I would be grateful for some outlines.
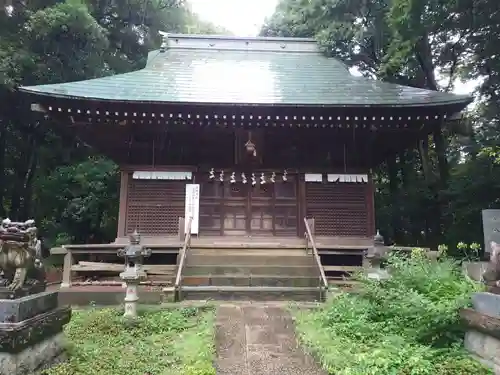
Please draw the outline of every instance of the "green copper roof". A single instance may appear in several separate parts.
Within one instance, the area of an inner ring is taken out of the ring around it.
[[[52,96],[82,99],[120,101],[132,102],[242,104],[279,105],[345,106],[412,106],[469,103],[469,97],[408,87],[352,76],[345,65],[338,60],[323,56],[314,40],[290,38],[250,38],[174,35],[167,35],[161,50],[150,52],[146,68],[134,72],[78,82],[22,87],[20,91]]]

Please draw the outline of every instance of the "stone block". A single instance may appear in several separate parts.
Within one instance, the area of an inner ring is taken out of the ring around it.
[[[54,309],[58,306],[58,294],[57,290],[52,292],[43,292],[16,299],[0,299],[0,323],[17,323],[34,317],[39,314],[45,313]]]
[[[488,366],[493,368],[500,366],[500,340],[481,332],[474,330],[469,330],[466,334],[464,343],[466,350],[476,355],[485,361]]]
[[[482,280],[482,276],[486,270],[488,263],[489,262],[463,262],[462,267],[464,273],[472,279],[476,281],[480,281]]]
[[[69,322],[71,318],[71,307],[59,307],[55,309],[38,315],[26,320],[16,323],[0,323],[0,353],[18,353],[25,349],[30,347],[50,337],[55,335],[63,330],[63,326]]]
[[[500,295],[490,293],[482,292],[477,292],[472,297],[472,301],[474,309],[478,312],[489,316],[494,317],[500,318]]]
[[[24,349],[17,353],[10,353],[0,352],[0,375],[28,375],[39,374],[43,371],[65,360],[66,359],[65,344],[65,338],[64,333],[60,332],[47,338],[30,347]]]
[[[366,274],[369,279],[381,281],[379,280],[386,280],[390,278],[390,274],[389,273],[386,269],[378,268],[371,268],[366,271]]]
[[[2,280],[2,286],[0,286],[0,300],[7,299],[18,299],[23,297],[40,293],[44,292],[46,289],[46,282],[40,283],[33,285],[27,285],[15,290],[12,290],[5,286],[6,280]]]
[[[17,300],[0,300],[0,308],[5,315],[9,317],[6,322],[0,322],[0,375],[30,375],[39,374],[44,370],[65,359],[63,326],[71,320],[71,307],[57,307],[58,297],[58,292],[45,292],[35,295],[21,298]]]

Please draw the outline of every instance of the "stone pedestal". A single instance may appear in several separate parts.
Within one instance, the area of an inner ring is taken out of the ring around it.
[[[474,309],[465,309],[460,312],[469,329],[466,334],[465,339],[465,348],[494,370],[496,375],[500,375],[500,295],[489,293],[475,293],[472,298],[473,305]]]
[[[31,286],[24,286],[14,291],[10,290],[4,286],[0,287],[0,300],[9,299],[17,299],[35,294],[44,292],[46,288],[46,283],[41,283]]]
[[[137,317],[137,302],[139,299],[137,290],[138,288],[138,283],[133,282],[129,281],[126,284],[126,293],[124,301],[124,318],[133,318]]]
[[[124,302],[124,318],[137,318],[137,304],[139,299],[138,292],[138,287],[141,281],[146,279],[147,275],[139,266],[135,266],[133,267],[127,267],[125,271],[120,274],[121,278],[126,285],[126,292]]]
[[[58,292],[43,292],[16,299],[0,299],[0,375],[31,375],[36,374],[58,362],[64,357],[64,337],[62,331],[64,326],[71,320],[71,307],[58,307]]]

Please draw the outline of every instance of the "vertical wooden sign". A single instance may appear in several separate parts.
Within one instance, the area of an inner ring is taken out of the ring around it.
[[[199,230],[199,218],[200,184],[186,184],[185,207],[185,227],[184,232],[187,233],[188,228],[187,228],[190,216],[193,218],[191,226],[191,234],[198,234]]]

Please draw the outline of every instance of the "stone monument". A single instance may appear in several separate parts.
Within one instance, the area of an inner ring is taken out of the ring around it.
[[[484,239],[485,249],[485,253],[490,252],[490,248],[489,244],[492,242],[500,243],[500,209],[486,209],[482,211],[482,218]]]
[[[473,309],[463,309],[460,314],[468,326],[468,330],[465,337],[465,348],[475,355],[483,362],[494,370],[495,374],[500,374],[500,245],[494,241],[490,241],[489,245],[486,252],[490,258],[485,271],[482,276],[482,280],[486,285],[489,292],[481,292],[475,293],[472,297]]]
[[[2,273],[0,277],[0,375],[26,375],[36,374],[58,362],[64,357],[64,349],[63,326],[69,322],[71,317],[71,307],[58,307],[58,291],[51,292],[46,290],[45,274],[41,256],[41,244],[37,237],[37,229],[33,220],[22,222],[13,222],[5,218],[0,225],[0,269]]]
[[[144,258],[151,256],[151,250],[141,245],[141,236],[135,231],[129,238],[130,244],[125,247],[125,248],[118,250],[118,256],[125,258],[125,270],[120,275],[120,277],[126,285],[126,292],[124,302],[124,318],[137,318],[137,303],[139,299],[138,292],[138,287],[141,281],[146,279],[147,275],[142,268]]]
[[[493,369],[495,375],[500,375],[500,295],[484,292],[474,293],[472,299],[473,309],[462,309],[461,316],[468,327],[465,337],[465,348],[484,364]]]
[[[489,245],[490,245],[489,254],[490,259],[482,276],[482,280],[486,285],[490,292],[500,294],[500,244],[496,243],[495,241],[491,241]]]

